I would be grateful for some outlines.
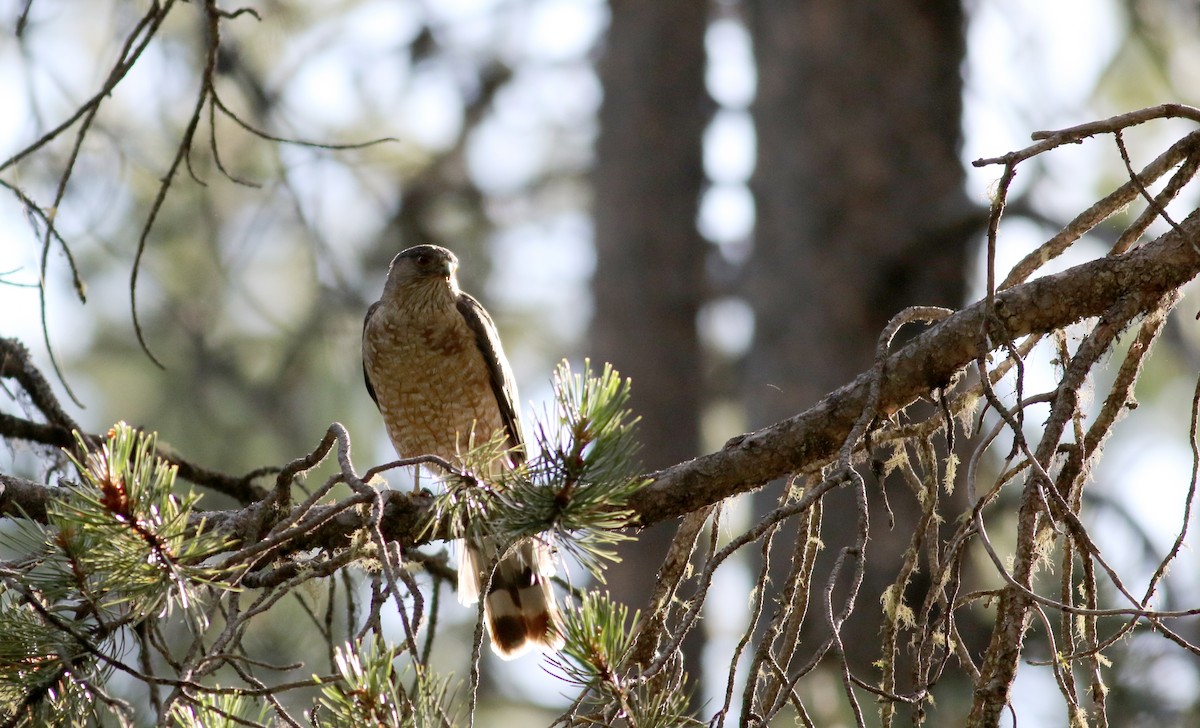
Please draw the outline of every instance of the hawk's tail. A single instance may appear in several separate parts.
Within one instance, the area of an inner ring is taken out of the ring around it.
[[[552,557],[545,545],[528,538],[516,547],[512,553],[500,562],[494,574],[484,605],[485,619],[494,652],[503,659],[514,659],[533,647],[546,651],[559,650],[563,644],[561,621],[550,579],[554,572]],[[480,572],[492,559],[483,557],[487,549],[471,543],[462,549],[459,580],[459,599],[465,604],[475,603],[487,575]]]

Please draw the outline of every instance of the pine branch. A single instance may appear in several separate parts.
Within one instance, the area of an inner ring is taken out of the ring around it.
[[[1178,228],[1127,254],[1094,260],[996,293],[994,314],[990,318],[984,301],[966,307],[916,337],[885,361],[878,409],[884,413],[895,412],[951,381],[956,373],[1001,343],[1032,334],[1047,333],[1104,312],[1119,298],[1134,297],[1138,311],[1151,312],[1163,294],[1179,288],[1200,273],[1200,210],[1189,215]],[[872,372],[864,372],[805,412],[761,430],[732,439],[722,450],[651,474],[652,483],[628,501],[641,526],[681,515],[739,493],[751,491],[789,473],[812,470],[832,460],[869,399]]]
[[[335,650],[340,682],[326,685],[313,715],[320,725],[332,728],[357,728],[361,726],[454,726],[453,711],[447,707],[451,693],[449,681],[432,674],[422,666],[406,667],[405,672],[415,673],[411,689],[406,690],[403,684],[404,675],[397,671],[394,664],[399,655],[397,649],[372,644],[347,644]]]
[[[1158,239],[1126,254],[1098,259],[996,293],[995,314],[989,321],[984,301],[966,307],[916,337],[885,360],[878,408],[883,413],[895,412],[950,381],[956,373],[1001,342],[1057,329],[1103,312],[1115,299],[1134,296],[1139,310],[1150,311],[1163,293],[1179,288],[1200,273],[1200,213],[1195,212]],[[682,515],[740,493],[749,492],[790,473],[816,469],[832,460],[869,399],[873,372],[864,372],[805,412],[758,431],[732,439],[722,450],[643,476],[650,483],[630,495],[624,507],[631,511],[631,525],[645,526]],[[379,527],[385,537],[407,547],[453,536],[444,522],[425,528],[433,519],[433,499],[429,495],[384,492],[384,515]],[[335,549],[346,546],[366,525],[366,515],[335,505],[311,507],[308,517],[321,524],[292,540],[281,555],[317,548]],[[194,514],[243,545],[257,538],[263,515],[255,504],[242,509]],[[47,493],[8,476],[1,505],[5,514],[23,511],[32,515],[44,510]]]
[[[946,383],[973,360],[1004,342],[1032,334],[1046,333],[1103,312],[1118,298],[1134,296],[1138,310],[1150,311],[1164,293],[1179,288],[1200,273],[1200,214],[1194,212],[1160,238],[1123,255],[1098,259],[997,292],[994,314],[989,318],[985,300],[966,307],[916,337],[884,361],[878,403],[880,413],[895,412]],[[761,430],[734,438],[722,450],[643,476],[650,484],[630,494],[623,508],[631,510],[630,524],[644,526],[683,515],[740,493],[749,492],[790,473],[813,470],[831,461],[868,402],[873,374],[865,371],[850,383],[824,397],[811,409]],[[434,519],[429,495],[383,492],[384,514],[379,527],[385,537],[408,547],[451,536],[444,522],[425,528]],[[366,525],[364,514],[335,505],[312,506],[307,517],[321,524],[299,535],[281,552],[281,556],[314,548],[342,548]],[[264,522],[260,507],[252,503],[244,509],[196,514],[243,545],[256,539]],[[48,486],[36,487],[6,475],[0,509],[3,514],[27,513],[35,517],[44,511]],[[246,479],[221,475],[218,489],[248,497]],[[0,426],[5,436],[17,436]]]

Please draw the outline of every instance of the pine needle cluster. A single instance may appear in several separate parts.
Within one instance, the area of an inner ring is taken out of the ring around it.
[[[0,601],[0,710],[17,715],[26,707],[31,724],[38,725],[42,715],[57,723],[94,705],[93,689],[104,683],[128,629],[183,608],[196,623],[204,623],[204,611],[196,608],[198,589],[219,580],[219,574],[203,562],[206,558],[227,548],[223,537],[188,526],[197,495],[174,495],[175,468],[154,457],[155,439],[119,422],[83,463],[72,458],[80,480],[62,498],[49,502],[46,524],[23,518],[0,542],[6,550],[22,554],[17,560],[0,563],[4,593]],[[88,451],[81,438],[78,450]]]
[[[550,673],[583,690],[575,708],[564,717],[568,724],[610,725],[622,722],[640,727],[667,728],[701,724],[688,716],[688,700],[685,692],[677,690],[662,690],[660,686],[625,668],[634,642],[634,628],[641,614],[635,611],[630,620],[628,607],[612,600],[605,594],[593,591],[584,595],[578,607],[565,611],[563,626],[565,644],[562,655],[550,658]]]
[[[476,445],[463,457],[468,473],[497,473],[493,476],[453,477],[433,508],[434,522],[448,522],[453,537],[490,538],[501,544],[529,537],[542,539],[579,562],[596,578],[603,580],[603,563],[618,559],[613,545],[629,537],[619,530],[628,524],[630,514],[625,502],[645,481],[636,477],[638,446],[635,427],[638,420],[629,409],[630,383],[607,364],[597,377],[586,360],[582,372],[576,374],[564,360],[554,373],[554,404],[539,416],[534,425],[536,456],[514,469],[495,468],[493,462],[506,455],[500,442],[494,440]]]
[[[246,725],[265,724],[269,713],[268,707],[260,702],[256,711],[252,706],[255,701],[245,696],[232,693],[201,693],[189,702],[177,702],[172,705],[171,716],[177,728],[241,728]]]
[[[455,725],[453,714],[447,707],[450,695],[449,680],[434,674],[423,666],[411,665],[402,671],[397,670],[395,664],[400,652],[397,648],[373,644],[363,650],[362,645],[346,644],[336,650],[335,660],[341,681],[325,685],[318,705],[312,712],[313,725],[319,728],[358,728],[362,726],[411,726],[415,728],[429,728]],[[403,685],[404,673],[411,673],[411,686],[406,689]]]

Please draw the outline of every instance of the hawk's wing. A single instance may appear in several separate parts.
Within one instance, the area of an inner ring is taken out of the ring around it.
[[[377,395],[369,376],[364,354],[363,365],[363,375],[365,384],[368,392],[374,402],[379,406]],[[375,301],[368,309],[364,318],[363,335],[365,339],[366,327],[372,315],[380,304],[380,301]]]
[[[490,381],[509,440],[514,465],[518,465],[526,460],[518,409],[515,405],[516,393],[516,382],[502,350],[498,334],[493,320],[480,303],[469,294],[461,293],[457,301],[458,310],[475,335],[477,344],[490,373]]]

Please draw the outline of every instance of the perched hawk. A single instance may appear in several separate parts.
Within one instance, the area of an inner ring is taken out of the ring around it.
[[[429,244],[405,249],[392,260],[381,299],[369,307],[364,323],[363,363],[366,386],[382,414],[389,437],[400,457],[434,454],[454,463],[461,463],[460,451],[472,440],[483,442],[503,431],[511,448],[509,459],[497,467],[514,467],[525,459],[515,384],[491,317],[474,298],[460,290],[456,276],[457,258],[450,250]],[[493,649],[501,658],[512,659],[532,646],[555,650],[562,646],[557,608],[549,578],[553,573],[551,556],[544,544],[528,539],[499,564],[485,599],[485,617]],[[465,544],[461,550],[458,595],[464,605],[477,603],[487,567],[502,545],[481,542]]]

